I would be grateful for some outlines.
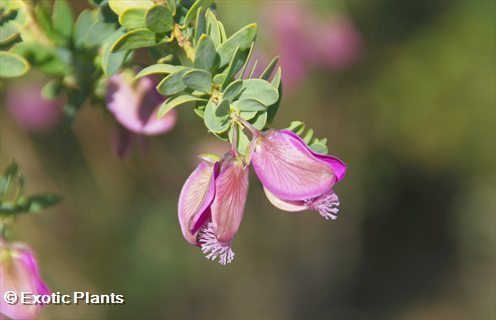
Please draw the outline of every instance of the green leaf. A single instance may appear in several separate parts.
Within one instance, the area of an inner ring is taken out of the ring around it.
[[[252,67],[252,69],[247,78],[252,78],[256,70],[258,63],[258,62],[256,59]]]
[[[116,30],[116,24],[107,21],[105,12],[102,7],[92,14],[92,22],[90,27],[87,31],[85,35],[84,44],[90,47],[95,47],[100,46],[102,42]]]
[[[305,127],[305,125],[303,122],[299,121],[292,121],[288,127],[287,129],[297,134],[297,135],[301,135],[304,131]]]
[[[84,46],[86,38],[86,35],[91,26],[93,22],[93,16],[91,11],[89,10],[83,10],[79,15],[74,26],[74,36],[73,34],[75,45],[78,47]]]
[[[278,62],[279,58],[279,56],[277,56],[273,58],[267,67],[263,72],[260,77],[260,78],[268,81],[274,70]],[[274,86],[277,87],[279,86]]]
[[[314,143],[309,146],[314,152],[322,154],[328,154],[328,149],[326,145],[321,143]]]
[[[306,134],[302,137],[303,139],[307,145],[310,144],[311,141],[313,137],[313,133],[314,133],[313,129],[309,129]]]
[[[255,111],[241,111],[239,116],[246,120],[250,120],[254,118],[257,114],[257,112]]]
[[[213,81],[214,85],[219,86],[221,86],[225,79],[225,74],[217,74],[213,77]]]
[[[266,111],[266,107],[263,103],[256,99],[252,98],[246,98],[248,99],[243,99],[235,101],[233,104],[233,108],[234,108],[240,111],[245,111],[250,112],[255,111]]]
[[[197,12],[196,22],[194,30],[194,45],[196,46],[202,34],[206,33],[206,27],[205,8],[201,7]]]
[[[169,31],[173,29],[174,25],[174,20],[171,11],[166,7],[162,5],[156,5],[147,10],[145,17],[146,25],[151,31],[158,33],[164,33]]]
[[[0,45],[5,45],[17,39],[19,35],[19,29],[26,25],[27,21],[26,16],[25,3],[10,1],[11,2],[3,1],[4,10],[3,15],[0,19]]]
[[[2,51],[0,51],[0,78],[11,78],[20,76],[26,73],[29,69],[29,63],[22,57],[13,53]]]
[[[136,29],[128,32],[119,38],[113,45],[110,52],[116,52],[124,50],[136,49],[139,48],[156,46],[165,43],[165,39],[160,37],[153,32],[147,29]]]
[[[215,49],[215,45],[208,35],[204,34],[199,38],[198,44],[196,49],[195,60],[194,64],[196,68],[201,69],[209,70],[213,70],[215,66],[217,57],[217,53]]]
[[[58,96],[59,96],[63,88],[62,83],[60,80],[51,80],[45,84],[41,90],[41,94],[44,98],[49,99],[54,99]]]
[[[184,67],[168,64],[154,64],[143,69],[133,78],[136,79],[146,76],[154,74],[170,74],[180,70]]]
[[[53,194],[42,194],[38,195],[34,195],[27,198],[20,199],[16,204],[19,206],[22,211],[33,212],[37,212],[54,205],[60,201],[61,197],[57,195]]]
[[[174,16],[176,13],[176,0],[166,0],[166,4],[168,8],[172,13]]]
[[[282,85],[281,78],[282,72],[280,67],[279,67],[271,82],[272,86],[278,89],[279,97],[278,99],[273,105],[269,106],[267,111],[268,113],[268,123],[271,124],[273,120],[274,119],[280,104],[282,97]]]
[[[135,29],[146,28],[145,18],[146,10],[142,8],[132,8],[125,10],[119,17],[119,22],[120,24],[128,29]]]
[[[12,161],[10,165],[4,170],[0,178],[0,199],[3,199],[6,195],[8,193],[10,185],[15,178],[18,173],[18,166],[16,162]]]
[[[57,0],[54,2],[52,22],[53,20],[53,27],[56,32],[61,35],[68,40],[71,37],[74,20],[73,15],[71,8],[65,0]]]
[[[204,122],[209,131],[216,133],[220,133],[224,132],[229,128],[230,124],[230,119],[229,114],[230,110],[229,101],[224,100],[217,106],[211,99],[207,104],[205,109],[204,116]]]
[[[114,53],[111,52],[111,47],[113,42],[115,41],[124,34],[124,29],[118,29],[109,37],[105,43],[102,48],[103,53],[102,56],[102,68],[106,76],[110,77],[118,71],[124,63],[129,55],[131,51],[121,51]]]
[[[108,3],[111,9],[119,16],[123,14],[126,10],[136,8],[140,8],[146,10],[153,6],[154,2],[151,0],[108,0]]]
[[[168,96],[173,95],[185,90],[187,87],[183,80],[184,75],[189,69],[185,68],[170,74],[161,81],[157,86],[157,91],[163,95],[167,95]]]
[[[42,30],[46,37],[47,37],[55,43],[58,44],[63,44],[65,41],[64,37],[54,30],[51,17],[50,17],[46,2],[38,2],[34,8],[34,12],[37,24]]]
[[[8,21],[0,25],[0,45],[4,45],[9,43],[18,37],[18,30],[15,24],[16,23],[12,21]]]
[[[196,69],[188,71],[184,74],[183,78],[183,82],[190,88],[201,92],[210,93],[212,90],[212,76],[209,72],[202,70]]]
[[[218,47],[218,51],[220,58],[220,67],[224,67],[232,58],[238,46],[240,50],[244,50],[249,49],[256,36],[257,30],[257,24],[249,24],[238,31],[234,34]]]
[[[244,64],[239,74],[238,79],[242,79],[243,78],[248,65],[253,54],[254,47],[255,43],[253,42],[250,48]]]
[[[186,26],[190,24],[197,15],[197,11],[200,7],[207,8],[211,6],[215,3],[215,0],[197,0],[190,8],[187,13],[184,20],[183,25]]]
[[[242,90],[243,90],[243,81],[241,80],[236,80],[228,85],[226,89],[224,90],[223,94],[223,98],[228,100],[232,102],[233,101],[240,95]]]
[[[206,31],[207,33],[211,38],[216,48],[220,45],[222,40],[221,31],[220,32],[218,21],[214,13],[209,9],[208,9],[205,14],[206,24]]]
[[[166,113],[175,108],[182,105],[188,104],[192,104],[198,102],[206,102],[207,100],[205,99],[189,95],[182,95],[174,97],[170,97],[161,105],[157,114],[158,118],[162,118]]]
[[[264,80],[260,79],[247,79],[242,81],[243,85],[242,92],[238,99],[251,98],[256,99],[266,106],[269,106],[273,104],[278,100],[279,96],[278,92],[271,84]]]
[[[256,129],[261,130],[264,128],[267,120],[267,112],[258,112],[256,116],[248,121],[256,128]]]
[[[42,71],[51,75],[61,76],[71,72],[71,67],[64,63],[59,57],[55,48],[47,47],[35,42],[21,42],[12,47],[11,52],[25,58],[29,64],[38,68]],[[58,51],[60,54],[61,50]]]
[[[225,42],[227,39],[227,37],[223,23],[221,21],[217,21],[218,23],[219,28],[221,36],[221,43]]]
[[[244,65],[249,53],[249,52],[245,51],[241,51],[238,47],[234,53],[230,62],[227,69],[223,73],[227,75],[221,87],[222,89],[224,88],[231,82],[235,75],[242,67]]]

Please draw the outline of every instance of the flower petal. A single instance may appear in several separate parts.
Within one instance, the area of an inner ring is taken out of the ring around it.
[[[303,200],[313,198],[330,191],[336,179],[331,167],[325,162],[316,157],[305,144],[301,144],[301,139],[297,138],[285,130],[279,131],[270,130],[261,137],[259,137],[251,159],[255,172],[262,183],[271,193],[284,200]]]
[[[107,107],[114,115],[117,121],[129,130],[135,133],[147,135],[155,135],[164,133],[171,130],[174,126],[176,122],[177,115],[175,111],[168,112],[165,116],[159,119],[157,115],[158,108],[164,100],[164,97],[160,96],[156,91],[153,80],[149,78],[141,78],[134,87],[129,75],[123,73],[112,76],[109,81],[107,96]]]
[[[214,232],[220,242],[230,242],[237,232],[242,220],[248,189],[248,176],[249,170],[244,165],[241,160],[235,159],[224,164],[216,181],[216,194],[211,206],[212,219]]]
[[[269,191],[265,188],[264,189],[265,193],[269,201],[276,207],[284,211],[293,212],[297,212],[306,210],[309,209],[305,206],[304,201],[286,201],[279,198],[274,195]]]
[[[312,149],[308,148],[309,151],[316,157],[321,160],[327,162],[331,166],[334,173],[336,176],[338,182],[343,179],[346,173],[347,168],[345,163],[336,157],[329,155],[320,154],[313,151]],[[306,146],[306,145],[302,138],[295,133],[289,130],[280,130],[284,133],[290,135],[300,142],[302,145]]]
[[[0,238],[0,291],[2,294],[8,291],[14,291],[19,295],[23,292],[29,292],[35,295],[42,294],[49,294],[51,293],[42,279],[36,261],[32,252],[27,246],[16,243],[11,246],[8,245],[6,241]],[[37,315],[43,306],[39,304],[7,304],[4,299],[0,299],[0,319],[2,314],[13,319],[34,319]]]
[[[178,207],[178,216],[183,235],[187,241],[193,244],[197,244],[196,234],[201,226],[200,222],[206,222],[205,215],[209,215],[210,211],[208,209],[215,195],[215,172],[216,166],[203,160],[188,178],[185,183],[180,193]]]

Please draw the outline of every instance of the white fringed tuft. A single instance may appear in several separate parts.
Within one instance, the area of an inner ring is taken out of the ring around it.
[[[200,229],[198,236],[198,241],[200,244],[202,251],[205,255],[207,259],[214,260],[218,257],[218,261],[221,265],[225,265],[232,262],[234,258],[235,253],[231,250],[230,243],[221,243],[217,238],[214,233],[213,226],[212,222],[209,222]]]
[[[319,212],[319,214],[327,220],[331,219],[333,220],[337,219],[337,214],[339,211],[338,207],[340,204],[338,196],[334,193],[326,194],[310,200],[306,200],[304,204],[313,209]]]

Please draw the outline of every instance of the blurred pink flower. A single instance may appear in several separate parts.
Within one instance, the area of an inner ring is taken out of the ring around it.
[[[129,154],[134,141],[138,142],[144,150],[146,141],[143,136],[150,135],[157,135],[165,133],[173,129],[177,119],[177,115],[175,110],[171,110],[163,117],[159,119],[157,116],[159,106],[164,102],[165,98],[156,91],[155,84],[151,78],[145,77],[133,82],[131,73],[124,72],[111,77],[108,84],[107,97],[107,107],[114,116],[118,123],[118,127],[114,130],[113,141],[113,149],[120,157],[124,157]]]
[[[356,28],[349,19],[343,18],[335,18],[327,21],[321,25],[320,30],[321,35],[317,43],[317,48],[321,58],[318,60],[327,65],[330,69],[341,70],[350,67],[357,61],[361,54],[362,50],[362,39],[360,34]]]
[[[8,304],[3,297],[7,291],[14,291],[19,298],[22,292],[29,292],[36,295],[47,295],[51,293],[42,279],[36,261],[32,252],[28,247],[22,244],[18,243],[9,244],[6,240],[0,237],[0,292],[1,296],[0,303],[0,313],[12,319],[34,319],[38,314],[43,306],[42,304],[22,304],[18,302],[14,304]]]
[[[271,3],[267,9],[267,21],[269,25],[268,31],[272,33],[271,39],[274,41],[275,51],[280,55],[280,65],[282,69],[282,79],[284,87],[290,90],[303,80],[308,72],[307,67],[307,62],[315,57],[315,53],[311,44],[312,40],[311,36],[312,14],[305,5],[297,2],[278,2],[275,4]]]
[[[26,129],[35,132],[46,132],[54,129],[63,117],[63,109],[64,98],[57,98],[52,100],[45,98],[41,95],[41,90],[42,86],[38,83],[34,82],[22,82],[8,87],[6,94],[6,104],[10,113],[19,124]]]
[[[270,38],[273,42],[274,49],[280,56],[280,64],[282,68],[283,86],[290,91],[298,86],[305,78],[312,68],[339,70],[349,67],[357,61],[362,50],[362,40],[359,32],[348,18],[332,17],[324,20],[313,12],[310,7],[301,2],[271,2],[266,9],[268,29],[272,34]]]
[[[189,243],[200,246],[207,258],[212,260],[219,259],[219,263],[223,265],[231,262],[234,258],[234,253],[231,248],[231,243],[239,228],[243,215],[248,189],[248,168],[243,161],[231,153],[227,153],[221,161],[211,161],[203,160],[188,178],[183,187],[179,198],[178,209],[178,215],[183,235]]]
[[[319,154],[312,151],[298,135],[288,130],[268,130],[252,140],[252,149],[251,162],[257,176],[261,182],[270,201],[277,207],[286,211],[301,211],[311,209],[318,211],[320,215],[327,219],[335,219],[338,211],[339,200],[332,190],[335,183],[343,179],[346,172],[346,165],[340,160],[332,156]]]

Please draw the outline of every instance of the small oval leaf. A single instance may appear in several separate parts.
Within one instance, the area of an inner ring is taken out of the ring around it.
[[[142,8],[132,8],[125,10],[119,17],[119,22],[120,24],[128,29],[133,29],[146,28],[145,18],[146,10]]]
[[[207,103],[203,117],[204,115],[204,121],[206,126],[210,131],[218,134],[224,132],[229,128],[230,124],[230,119],[229,115],[230,109],[229,103],[227,100],[223,100],[218,106],[211,100]]]
[[[238,110],[241,111],[245,111],[250,112],[255,111],[266,111],[266,107],[263,103],[256,99],[252,98],[248,98],[244,99],[238,100],[233,103],[233,107]]]
[[[119,38],[113,45],[110,52],[116,52],[124,50],[136,49],[139,48],[156,46],[166,42],[167,38],[159,36],[153,32],[147,29],[135,29],[128,32]]]
[[[197,69],[193,69],[185,73],[183,77],[183,81],[186,85],[186,86],[190,88],[201,92],[210,93],[212,90],[212,76],[209,72],[202,70]]]
[[[206,102],[207,100],[205,99],[189,95],[182,95],[175,97],[171,97],[169,98],[161,105],[157,114],[158,118],[162,118],[165,114],[176,107],[190,103],[202,102]]]
[[[249,49],[256,36],[257,30],[257,24],[249,24],[238,31],[234,34],[218,47],[218,51],[220,58],[220,67],[223,67],[229,63],[231,59],[234,54],[237,47],[241,50]]]
[[[5,78],[11,78],[20,76],[26,73],[29,69],[29,63],[22,57],[12,53],[8,52],[0,51],[0,77]]]
[[[174,25],[174,20],[171,11],[166,7],[162,5],[155,5],[148,10],[145,17],[146,25],[151,31],[158,33],[164,33],[169,31],[173,29]]]
[[[217,53],[215,49],[215,46],[211,38],[208,35],[204,34],[199,38],[198,44],[196,49],[195,62],[195,67],[201,69],[209,70],[209,71],[213,69],[216,63]]]
[[[163,95],[169,95],[167,96],[173,95],[185,90],[187,87],[182,78],[185,73],[189,69],[183,69],[170,74],[164,78],[157,86],[157,91]]]

